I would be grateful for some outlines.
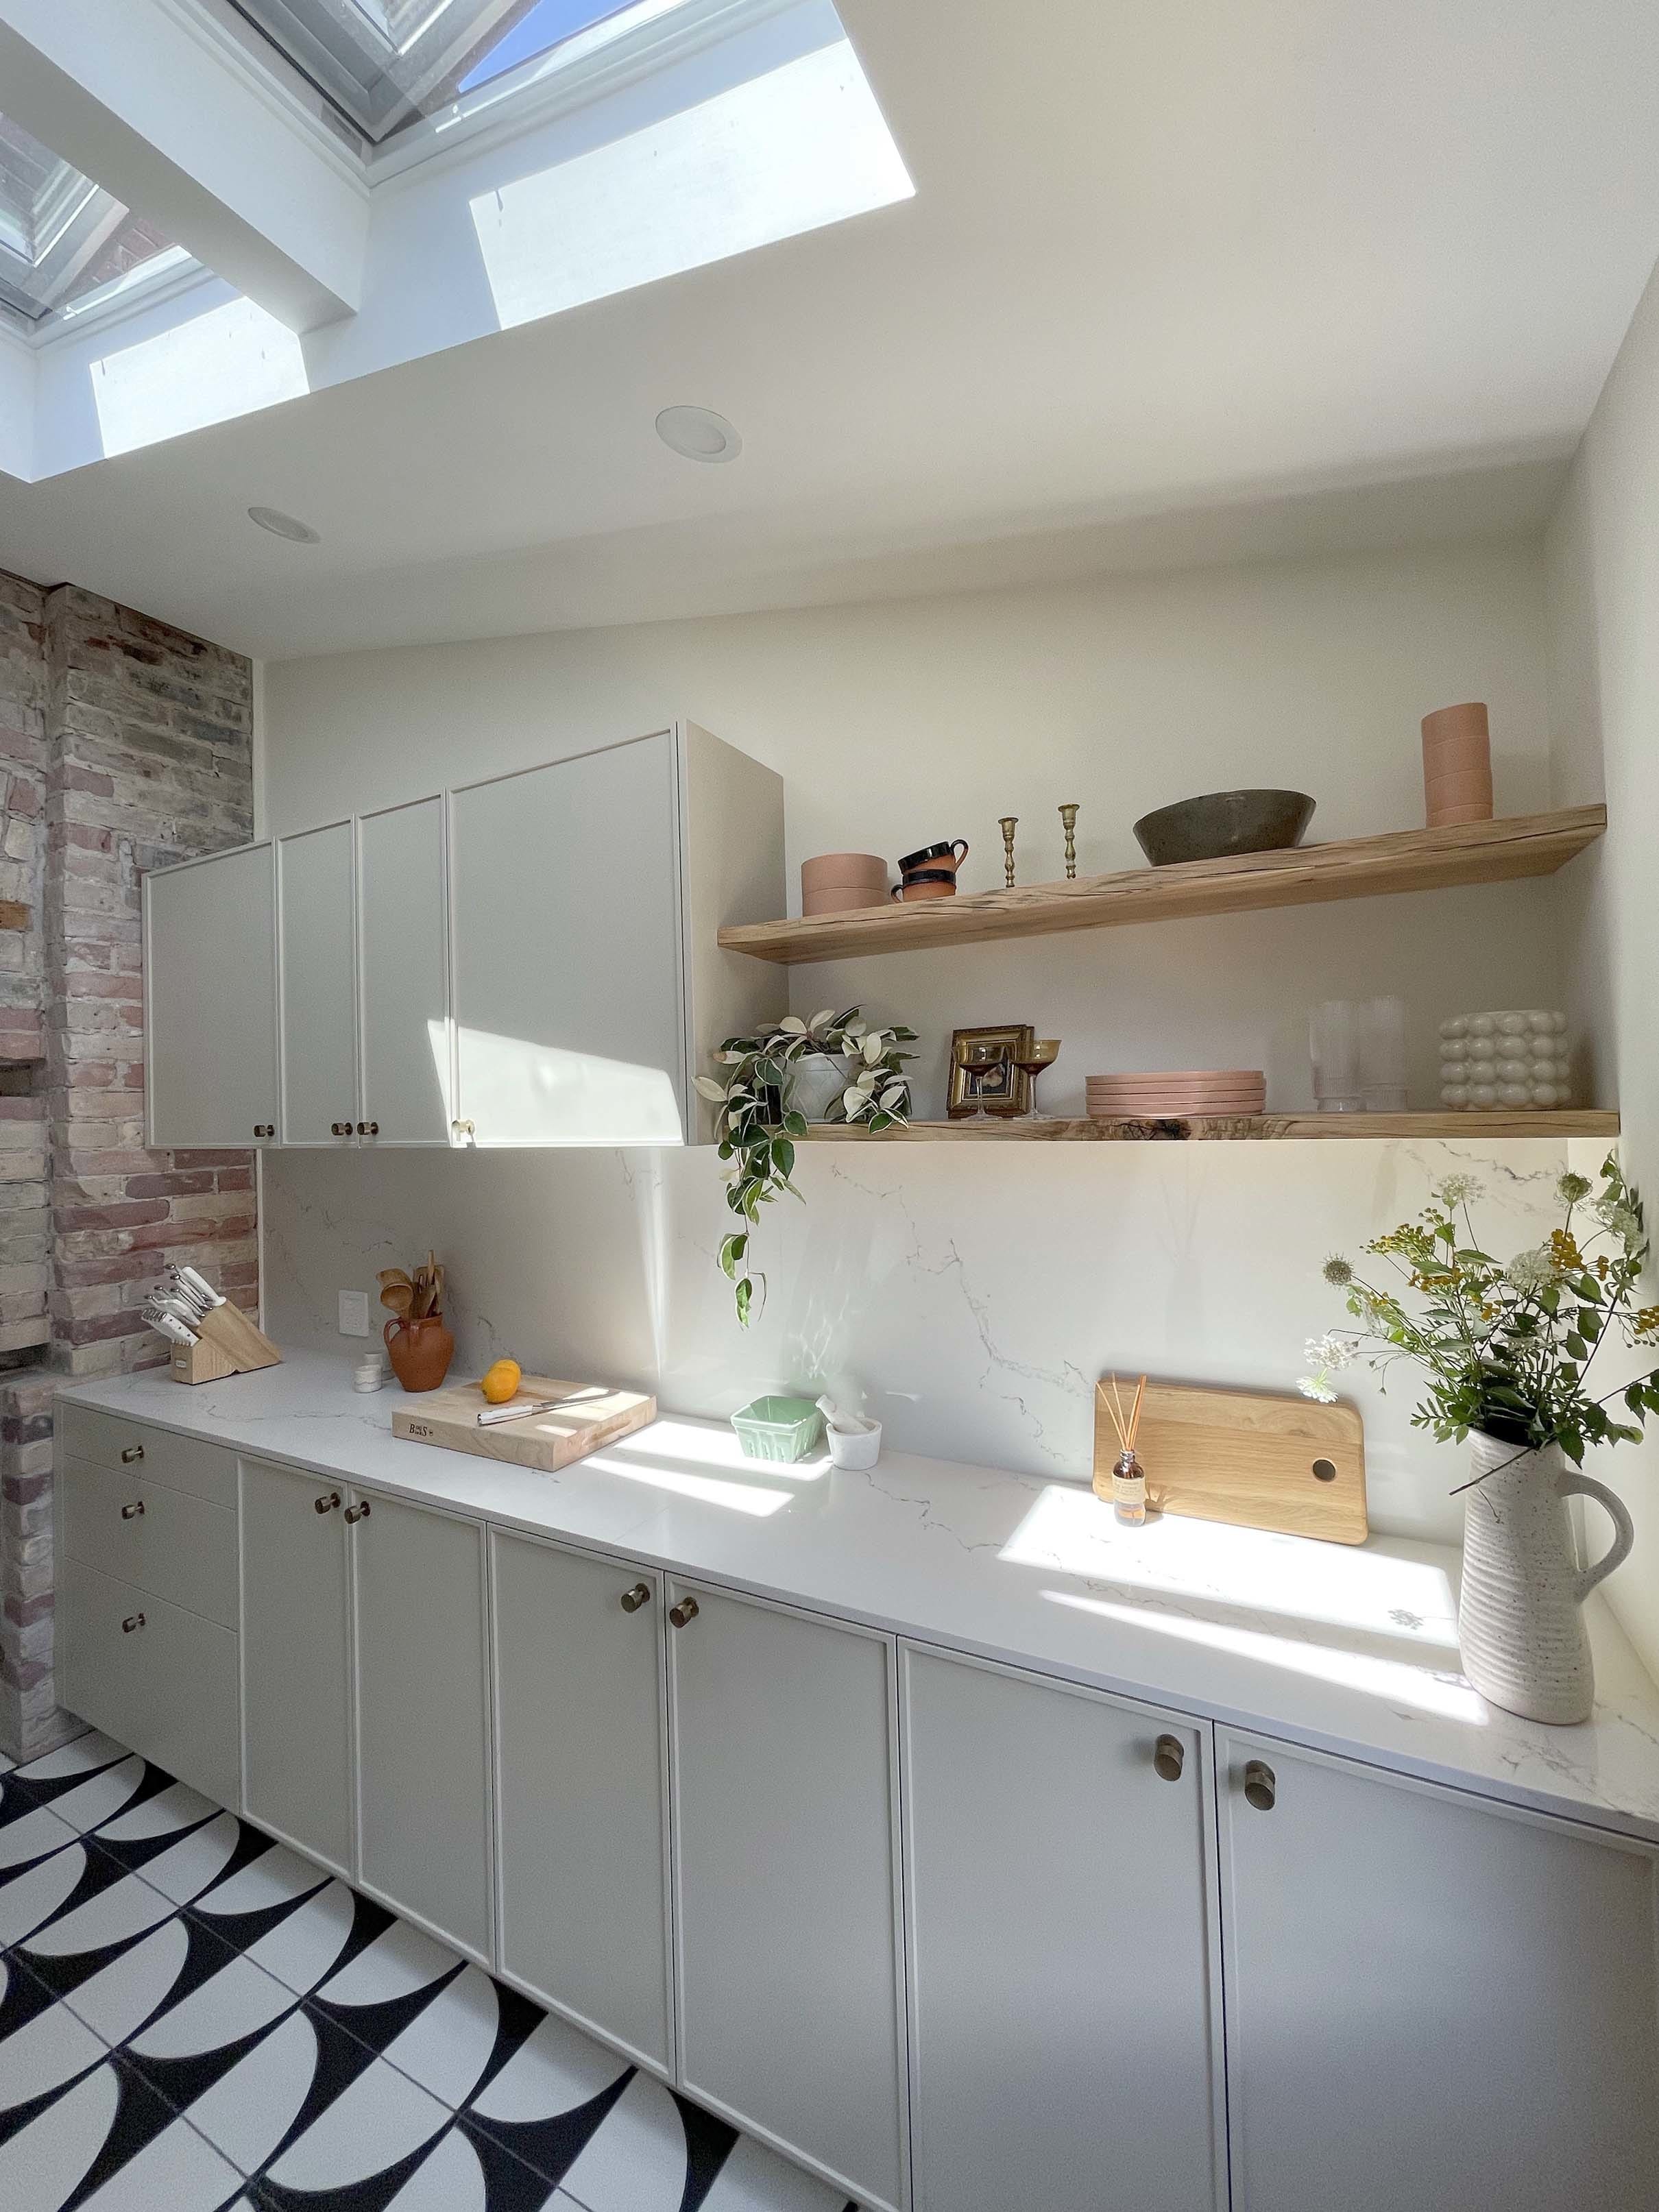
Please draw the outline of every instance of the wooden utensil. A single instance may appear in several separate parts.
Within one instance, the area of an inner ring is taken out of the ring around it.
[[[1145,1391],[1134,1449],[1146,1471],[1148,1505],[1154,1510],[1346,1543],[1363,1543],[1370,1532],[1366,1508],[1363,1421],[1357,1408],[1289,1396],[1149,1382]],[[1096,1391],[1094,1486],[1097,1495],[1110,1502],[1112,1468],[1121,1449],[1103,1383]]]

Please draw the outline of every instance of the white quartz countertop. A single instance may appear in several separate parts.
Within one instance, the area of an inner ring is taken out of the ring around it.
[[[1085,1486],[892,1452],[867,1474],[832,1470],[823,1455],[793,1467],[746,1461],[726,1425],[674,1415],[554,1476],[392,1437],[395,1384],[374,1395],[352,1392],[348,1359],[300,1353],[276,1368],[192,1389],[173,1382],[165,1370],[65,1385],[64,1398],[349,1481],[786,1601],[1659,1841],[1659,1693],[1599,1597],[1589,1607],[1600,1698],[1589,1723],[1565,1729],[1529,1723],[1486,1705],[1461,1675],[1455,1628],[1455,1549],[1385,1538],[1349,1547],[1168,1516],[1126,1530]]]

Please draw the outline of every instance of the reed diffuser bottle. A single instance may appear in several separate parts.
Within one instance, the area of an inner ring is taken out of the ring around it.
[[[1109,1378],[1109,1390],[1101,1394],[1121,1448],[1112,1470],[1111,1498],[1115,1520],[1121,1525],[1134,1527],[1144,1525],[1147,1516],[1146,1475],[1134,1450],[1146,1378],[1141,1376],[1128,1417],[1125,1419],[1115,1375]]]

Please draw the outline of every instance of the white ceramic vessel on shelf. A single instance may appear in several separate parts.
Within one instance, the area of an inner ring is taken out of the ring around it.
[[[1615,1492],[1568,1465],[1558,1446],[1531,1452],[1494,1437],[1477,1433],[1472,1439],[1472,1474],[1480,1480],[1465,1493],[1465,1538],[1457,1628],[1464,1667],[1471,1684],[1490,1702],[1532,1720],[1565,1725],[1588,1720],[1594,1703],[1594,1665],[1581,1607],[1589,1593],[1630,1553],[1634,1533],[1630,1516]],[[1585,1571],[1577,1567],[1567,1504],[1571,1495],[1592,1497],[1603,1505],[1614,1522],[1614,1543],[1604,1557]]]
[[[841,1096],[850,1080],[845,1059],[815,1053],[805,1055],[791,1075],[786,1103],[789,1108],[802,1114],[808,1121],[819,1122],[826,1119],[829,1109]]]
[[[1572,1102],[1566,1016],[1558,1010],[1508,1010],[1453,1016],[1440,1024],[1440,1103],[1454,1110],[1542,1110],[1567,1106]]]

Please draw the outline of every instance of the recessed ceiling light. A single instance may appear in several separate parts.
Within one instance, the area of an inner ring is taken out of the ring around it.
[[[722,463],[734,460],[742,452],[743,440],[733,424],[722,416],[704,408],[690,405],[676,405],[666,408],[657,416],[655,426],[659,437],[672,450],[684,458],[703,463]]]
[[[320,544],[320,534],[308,525],[280,511],[265,506],[255,505],[247,509],[249,519],[264,530],[294,543],[310,545]]]

